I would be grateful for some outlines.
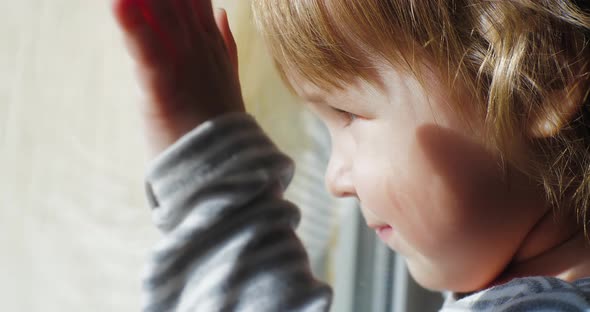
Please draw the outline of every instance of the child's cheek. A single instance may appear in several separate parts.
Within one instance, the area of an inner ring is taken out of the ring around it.
[[[417,274],[428,272],[430,273],[415,277],[431,287],[467,291],[482,287],[497,275],[505,267],[520,244],[529,227],[532,226],[530,215],[534,206],[526,207],[521,204],[530,201],[527,194],[517,191],[512,193],[505,183],[496,158],[480,144],[460,133],[434,125],[425,125],[417,129],[415,143],[409,150],[414,161],[407,164],[410,178],[402,183],[413,185],[414,193],[422,186],[422,196],[414,198],[415,210],[410,211],[404,207],[403,219],[408,220],[407,237],[409,242],[423,258],[420,258],[422,268],[417,264],[414,269]]]
[[[386,242],[389,246],[407,257],[412,251],[399,245],[399,239],[404,240],[416,245],[422,246],[427,245],[436,246],[436,242],[432,240],[432,211],[434,200],[428,191],[432,189],[428,184],[437,182],[430,179],[430,171],[418,163],[416,158],[409,152],[411,148],[409,142],[401,138],[392,139],[389,144],[382,143],[358,148],[356,157],[354,178],[356,190],[361,202],[363,213],[366,219],[375,222],[386,223],[392,226],[394,230],[390,241]]]
[[[425,125],[417,129],[409,141],[399,140],[395,146],[360,149],[355,162],[355,182],[364,211],[368,211],[381,222],[392,225],[394,232],[387,244],[405,256],[411,265],[414,277],[424,286],[435,288],[467,289],[480,286],[490,280],[510,259],[524,233],[523,227],[507,220],[514,218],[515,203],[506,193],[494,158],[479,145],[459,134],[434,125]]]

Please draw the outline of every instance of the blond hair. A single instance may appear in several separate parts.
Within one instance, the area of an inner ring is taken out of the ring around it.
[[[396,67],[409,69],[416,74],[416,65],[426,60],[435,66],[452,91],[460,84],[474,100],[473,107],[455,107],[459,111],[475,111],[485,123],[488,139],[506,160],[544,186],[549,201],[557,208],[565,205],[574,207],[585,230],[589,219],[590,189],[590,114],[587,103],[589,54],[590,24],[589,5],[582,1],[550,0],[253,0],[253,10],[256,23],[284,80],[288,84],[287,74],[299,76],[324,89],[341,88],[358,77],[376,84],[374,72],[377,60],[383,60]],[[544,118],[560,131],[546,136],[530,135],[531,122]],[[512,158],[512,146],[516,137],[523,138],[526,160]],[[568,101],[576,104],[576,114],[564,117],[559,106]]]

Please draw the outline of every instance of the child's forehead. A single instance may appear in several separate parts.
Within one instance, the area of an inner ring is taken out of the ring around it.
[[[313,83],[308,79],[303,78],[299,75],[291,73],[285,73],[286,77],[291,87],[298,97],[307,102],[316,103],[321,103],[325,101],[329,97],[332,92],[328,88],[323,88]]]
[[[384,77],[379,77],[379,84],[359,77],[352,77],[349,79],[341,81],[341,86],[321,86],[309,80],[297,75],[290,75],[286,74],[287,78],[291,87],[298,97],[305,101],[310,103],[323,104],[335,100],[339,101],[375,93],[376,92],[382,93],[386,89],[385,84]]]

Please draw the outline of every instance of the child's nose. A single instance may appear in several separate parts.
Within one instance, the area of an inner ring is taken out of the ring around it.
[[[325,181],[326,187],[330,193],[334,196],[339,197],[345,197],[356,196],[356,194],[351,176],[351,169],[350,162],[346,161],[340,157],[332,155],[329,162],[325,177]]]

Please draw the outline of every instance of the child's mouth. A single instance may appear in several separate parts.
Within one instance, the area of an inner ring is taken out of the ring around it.
[[[388,225],[385,225],[380,227],[375,230],[377,235],[381,240],[386,241],[392,233],[393,231],[392,227]]]

